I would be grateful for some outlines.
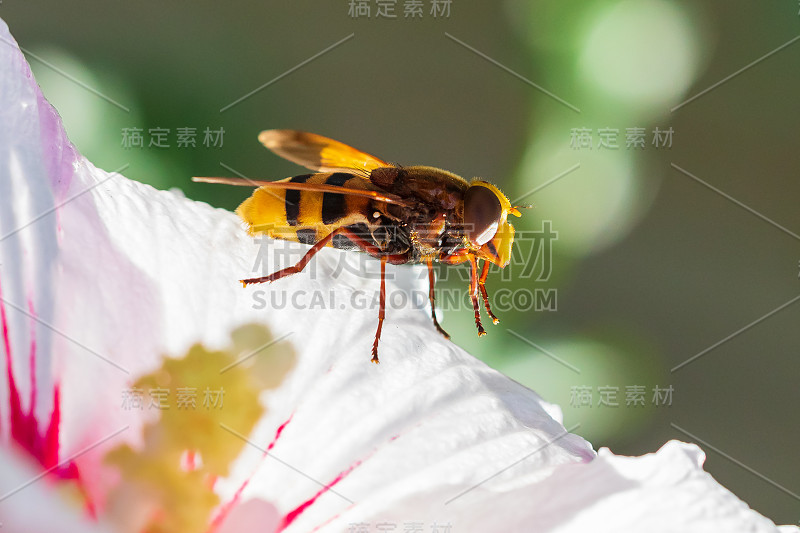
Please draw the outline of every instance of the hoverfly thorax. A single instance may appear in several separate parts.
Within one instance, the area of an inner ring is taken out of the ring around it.
[[[514,227],[506,220],[509,214],[520,217],[519,211],[513,207],[507,197],[496,187],[490,183],[477,179],[472,181],[464,196],[464,215],[465,233],[471,244],[478,249],[477,256],[505,268],[510,260],[511,252],[514,240]]]

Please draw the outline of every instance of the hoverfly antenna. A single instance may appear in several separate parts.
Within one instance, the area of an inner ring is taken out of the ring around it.
[[[519,209],[529,209],[533,207],[532,203],[526,205],[514,206],[510,208],[508,212],[513,215],[517,217],[521,217],[521,213],[520,213]]]

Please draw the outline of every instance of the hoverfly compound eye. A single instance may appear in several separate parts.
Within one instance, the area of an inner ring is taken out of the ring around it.
[[[467,236],[472,243],[481,246],[490,241],[496,234],[502,214],[502,206],[496,194],[488,188],[480,185],[473,185],[467,189],[464,199],[464,219]]]

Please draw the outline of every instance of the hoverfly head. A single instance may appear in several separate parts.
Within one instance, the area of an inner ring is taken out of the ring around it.
[[[504,214],[502,205],[497,193],[482,182],[474,182],[466,191],[464,198],[464,218],[466,235],[471,243],[477,246],[481,246],[494,238]]]
[[[464,213],[465,233],[470,243],[478,249],[476,255],[501,267],[506,266],[510,260],[511,253],[514,237],[514,227],[506,221],[509,214],[519,217],[520,213],[516,208],[512,207],[507,197],[495,186],[487,182],[477,179],[472,181],[464,196]]]

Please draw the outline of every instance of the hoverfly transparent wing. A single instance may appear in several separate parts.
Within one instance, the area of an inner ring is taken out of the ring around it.
[[[294,190],[301,191],[330,193],[365,197],[388,203],[400,205],[409,205],[409,203],[399,196],[378,190],[369,190],[349,188],[323,184],[292,183],[290,178],[278,181],[269,181],[257,179],[226,177],[192,177],[192,181],[196,182],[267,188],[271,189]],[[350,173],[355,177],[362,177],[357,175]]]

